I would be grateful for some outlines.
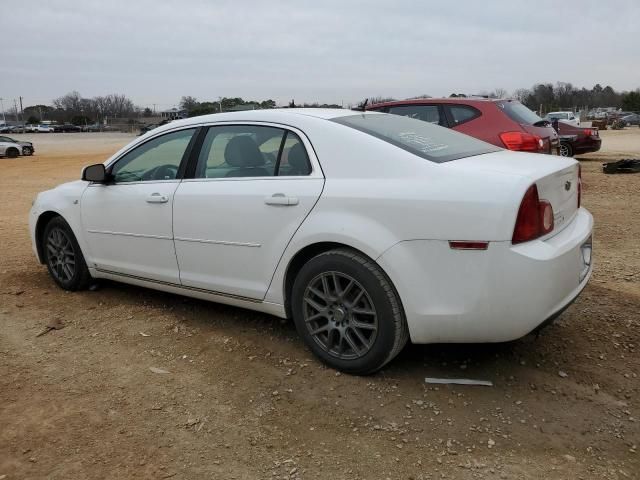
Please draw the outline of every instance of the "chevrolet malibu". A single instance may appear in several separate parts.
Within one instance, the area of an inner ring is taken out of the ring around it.
[[[292,319],[305,344],[326,364],[354,375],[375,372],[395,357],[407,342],[501,342],[520,338],[555,318],[581,293],[591,274],[592,215],[580,205],[581,188],[579,164],[572,159],[508,151],[445,128],[403,116],[343,110],[287,109],[216,114],[172,122],[139,137],[103,163],[85,167],[81,179],[38,194],[29,215],[33,250],[59,286],[67,290],[81,290],[93,279],[103,278],[242,307]]]

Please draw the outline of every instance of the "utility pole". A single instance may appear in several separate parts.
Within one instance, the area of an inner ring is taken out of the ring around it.
[[[21,96],[19,96],[20,110],[20,115],[23,122],[23,128],[24,126],[24,120],[23,103],[23,97]]]
[[[154,102],[153,107],[153,111],[155,117],[156,114],[156,105]]]
[[[19,120],[18,113],[17,102],[15,98],[13,99],[14,103],[14,109],[16,118],[16,122],[20,121]]]
[[[5,115],[3,103],[3,98],[0,97],[0,107],[2,110],[3,121],[6,125],[6,120]]]

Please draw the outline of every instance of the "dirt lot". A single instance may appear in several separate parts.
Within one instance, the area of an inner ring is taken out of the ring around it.
[[[81,166],[101,161],[132,137],[120,134],[35,134],[36,157],[0,161],[0,478],[4,480],[34,478],[67,479],[139,478],[206,479],[300,478],[354,479],[597,478],[640,478],[640,382],[640,175],[602,175],[599,162],[584,162],[584,202],[596,217],[594,278],[579,300],[539,337],[502,345],[409,346],[388,368],[373,377],[361,378],[340,375],[316,362],[300,342],[292,325],[265,315],[113,283],[103,284],[99,290],[68,294],[56,287],[32,254],[25,222],[34,193],[79,176]],[[603,134],[605,150],[589,158],[640,157],[640,128]],[[427,386],[424,376],[464,377],[493,380],[495,387]],[[35,337],[52,317],[63,320],[66,328]],[[167,370],[167,374],[152,373],[150,366]]]

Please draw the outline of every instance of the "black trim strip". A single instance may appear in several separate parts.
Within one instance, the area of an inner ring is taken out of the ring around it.
[[[214,295],[254,303],[263,303],[263,300],[256,299],[232,294],[209,290],[196,287],[191,287],[153,279],[151,279],[134,275],[121,273],[95,267],[96,270],[103,273],[124,277],[136,280],[163,285],[175,288],[192,291]]]
[[[284,129],[284,131],[279,148],[278,154],[275,167],[274,170],[274,176],[279,176],[279,169],[281,161],[281,159],[284,148],[289,132],[289,130]]]
[[[209,126],[202,126],[194,136],[195,140],[189,153],[189,156],[185,166],[185,169],[183,179],[188,179],[195,178],[196,170],[199,156],[203,144],[209,129]]]

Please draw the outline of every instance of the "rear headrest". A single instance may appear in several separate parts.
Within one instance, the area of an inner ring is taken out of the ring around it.
[[[225,149],[224,157],[227,164],[234,167],[255,167],[265,165],[265,160],[254,140],[250,137],[246,135],[240,135],[232,138],[228,143]]]
[[[287,156],[287,160],[288,164],[296,170],[302,173],[307,173],[309,169],[308,158],[305,150],[302,144],[297,143],[290,149]]]

